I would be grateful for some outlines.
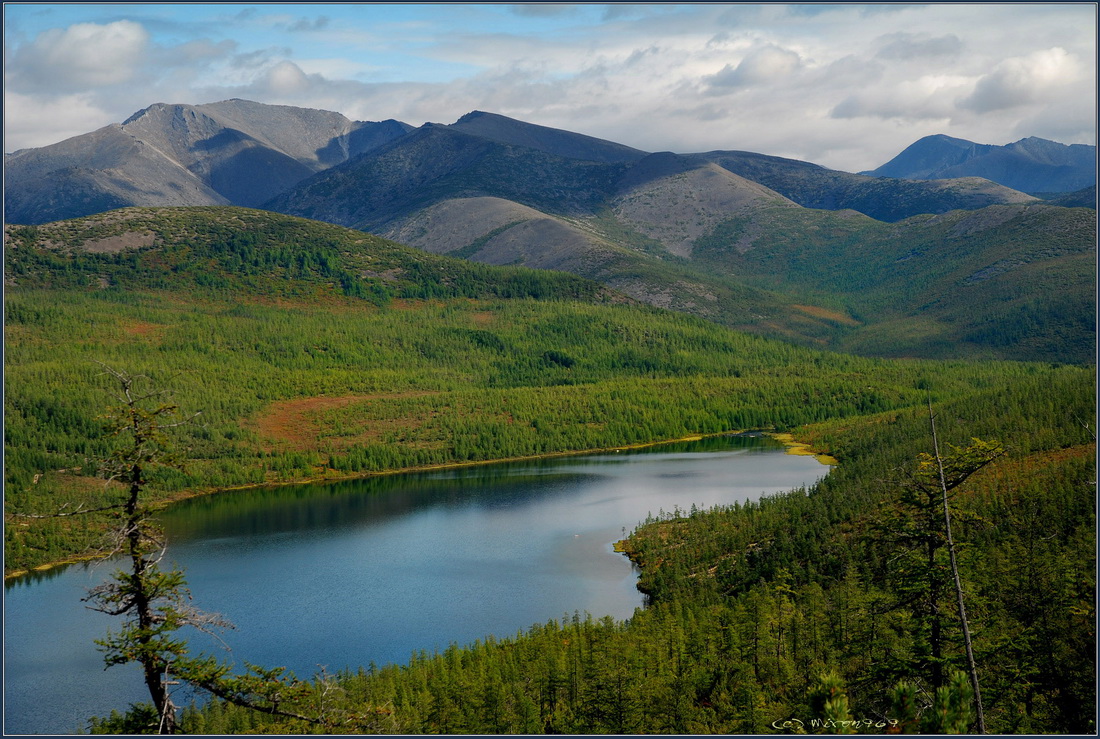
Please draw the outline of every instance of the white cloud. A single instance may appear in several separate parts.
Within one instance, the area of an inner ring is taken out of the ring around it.
[[[140,24],[123,20],[103,25],[88,23],[79,23],[64,29],[51,29],[41,34],[31,43],[20,47],[13,56],[6,80],[6,85],[23,92],[43,88],[62,93],[72,93],[106,85],[115,85],[130,81],[138,73],[149,43],[149,35]]]
[[[1080,63],[1063,49],[1058,47],[1032,53],[1024,57],[1011,58],[1002,62],[988,75],[979,80],[972,95],[962,102],[962,106],[981,113],[992,112],[1055,99],[1065,87],[1077,81],[1081,75]]]
[[[312,84],[308,76],[295,64],[289,61],[282,61],[267,71],[266,76],[266,84],[270,93],[279,98],[297,95],[309,90]]]
[[[5,145],[5,151],[44,146],[96,130],[112,123],[120,122],[117,117],[99,107],[86,94],[72,94],[54,97],[45,101],[10,90],[5,90],[4,101],[5,137],[8,142],[18,142],[14,145]]]
[[[868,116],[883,119],[897,119],[907,121],[919,121],[936,120],[948,123],[955,112],[955,102],[958,97],[969,90],[972,81],[967,78],[949,75],[925,75],[913,80],[904,80],[886,87],[876,87],[866,93],[856,93],[846,98],[831,111],[831,118],[846,119]]]
[[[797,53],[773,44],[769,44],[749,52],[734,68],[727,64],[723,69],[706,80],[711,88],[739,88],[776,83],[794,74],[802,65],[802,60]]]

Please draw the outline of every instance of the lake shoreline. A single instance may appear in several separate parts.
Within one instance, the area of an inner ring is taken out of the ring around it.
[[[814,456],[822,465],[834,466],[838,462],[830,456],[812,451],[810,445],[795,441],[793,434],[758,430],[735,430],[715,433],[691,435],[679,438],[627,445],[580,450],[570,450],[525,456],[417,466],[388,470],[343,474],[332,476],[324,475],[285,481],[258,483],[228,487],[181,491],[151,505],[150,510],[159,511],[181,501],[234,491],[346,481],[376,477],[489,465],[634,450],[719,437],[758,434],[775,439],[785,447],[787,454],[802,456]],[[36,573],[74,564],[102,559],[102,555],[88,553],[4,574],[5,582]]]

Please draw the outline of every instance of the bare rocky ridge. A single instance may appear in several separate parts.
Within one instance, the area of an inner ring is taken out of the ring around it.
[[[504,116],[480,111],[474,111],[462,117],[449,127],[459,131],[494,141],[533,149],[570,158],[607,162],[633,162],[646,157],[648,153],[626,146],[592,137],[552,128],[519,122]]]
[[[505,199],[493,197],[448,199],[427,208],[381,234],[387,238],[435,253],[459,255],[480,262],[497,266],[520,263],[528,267],[590,274],[621,252],[589,229]]]
[[[446,254],[469,246],[484,235],[509,224],[544,217],[539,211],[502,198],[490,197],[457,198],[438,203],[419,212],[415,216],[393,226],[381,235],[387,238],[435,253]]]
[[[393,121],[378,123],[353,122],[338,113],[285,106],[270,106],[243,100],[231,100],[198,106],[155,104],[132,115],[128,120],[47,147],[23,150],[5,157],[5,208],[7,221],[31,224],[87,215],[122,206],[240,205],[256,207],[305,178],[406,133],[412,127]]]

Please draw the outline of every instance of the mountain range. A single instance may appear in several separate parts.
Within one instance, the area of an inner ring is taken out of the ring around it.
[[[876,169],[865,173],[874,176],[923,180],[965,177],[982,177],[1026,193],[1067,193],[1095,186],[1097,162],[1096,147],[1082,144],[1066,145],[1035,137],[1029,137],[1004,146],[987,145],[942,135],[934,135],[922,138],[901,152],[898,156]]]
[[[155,104],[132,115],[125,121],[45,147],[21,150],[5,156],[5,206],[6,222],[32,224],[82,216],[126,206],[233,205],[256,207],[310,175],[345,161],[373,147],[407,133],[413,127],[396,121],[354,122],[339,113],[234,100],[197,106]]]
[[[634,300],[699,315],[725,325],[823,347],[879,356],[955,356],[1084,361],[1094,360],[1095,208],[1064,206],[1096,203],[1087,191],[1049,202],[978,176],[925,180],[840,172],[804,162],[741,151],[714,151],[694,154],[650,153],[595,138],[475,110],[451,125],[353,122],[336,113],[232,100],[203,106],[153,105],[120,124],[40,149],[6,155],[5,202],[8,223],[37,224],[128,206],[231,205],[254,207],[362,230],[423,250],[490,264],[562,270],[600,283]]]

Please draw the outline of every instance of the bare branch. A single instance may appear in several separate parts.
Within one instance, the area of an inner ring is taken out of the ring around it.
[[[68,512],[61,510],[52,514],[32,514],[13,512],[9,515],[17,516],[22,518],[41,519],[55,518],[100,512],[122,508],[123,504],[114,505],[91,509],[85,509],[81,507]],[[68,502],[61,507],[63,508],[69,505]]]

